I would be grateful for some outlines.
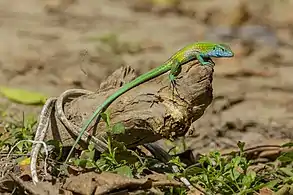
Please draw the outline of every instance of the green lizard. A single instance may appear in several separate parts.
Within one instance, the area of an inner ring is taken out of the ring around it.
[[[96,110],[91,117],[87,120],[85,124],[82,128],[65,161],[65,163],[68,161],[74,149],[84,133],[94,119],[98,117],[97,123],[100,119],[100,114],[106,110],[111,103],[117,99],[117,98],[131,89],[145,82],[161,75],[169,71],[169,79],[174,87],[175,85],[176,77],[180,74],[181,70],[181,66],[192,60],[197,59],[201,65],[208,65],[212,62],[205,60],[214,57],[218,58],[223,57],[233,57],[234,53],[233,52],[228,45],[215,43],[203,42],[197,42],[188,45],[184,47],[177,52],[172,56],[164,63],[160,66],[138,77],[132,81],[125,84],[113,94],[104,101]]]

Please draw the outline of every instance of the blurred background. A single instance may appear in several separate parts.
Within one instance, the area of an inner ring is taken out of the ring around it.
[[[235,57],[231,59],[215,59],[215,68],[213,85],[214,91],[214,100],[203,116],[193,124],[189,134],[193,136],[189,143],[194,148],[201,152],[216,148],[224,149],[236,146],[238,140],[245,141],[247,145],[251,145],[263,143],[278,144],[292,137],[293,97],[293,0],[89,0],[85,1],[79,0],[11,0],[7,1],[1,0],[0,5],[0,84],[7,86],[37,91],[50,96],[57,96],[68,88],[84,88],[95,91],[99,86],[100,82],[122,65],[130,65],[140,74],[160,65],[179,49],[189,43],[197,41],[206,41],[223,42],[229,44],[235,53]],[[39,113],[41,107],[13,106],[22,111]],[[7,100],[2,98],[2,103]]]

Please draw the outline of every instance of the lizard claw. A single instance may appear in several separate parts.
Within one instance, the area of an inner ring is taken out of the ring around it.
[[[211,65],[213,63],[209,62],[201,62],[201,65],[205,66],[206,65]]]
[[[181,86],[178,84],[177,83],[175,78],[171,78],[170,80],[171,86],[169,87],[175,88],[177,86]]]
[[[179,91],[178,93],[176,85],[177,86],[179,86],[179,83],[178,85],[175,79],[173,80],[171,80],[170,84],[169,89],[172,88],[172,91],[173,97],[175,93],[174,94],[175,90],[176,92],[179,96]]]
[[[211,60],[213,59],[208,59],[211,61],[203,61],[199,63],[204,66],[206,65],[210,65],[214,66],[215,65],[214,61]]]

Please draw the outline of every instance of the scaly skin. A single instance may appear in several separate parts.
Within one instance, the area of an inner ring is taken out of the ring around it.
[[[205,42],[195,42],[197,43],[190,44],[181,49],[172,56],[164,63],[160,66],[138,77],[134,80],[124,85],[119,89],[112,95],[105,100],[96,110],[91,117],[87,120],[85,124],[82,128],[80,132],[65,161],[66,164],[75,147],[81,138],[84,133],[91,123],[96,117],[99,117],[97,121],[99,122],[100,118],[100,114],[106,110],[110,104],[114,101],[119,97],[131,89],[147,81],[157,77],[169,71],[169,78],[173,86],[177,83],[175,83],[176,77],[181,73],[181,66],[192,60],[197,59],[201,65],[208,65],[211,63],[204,59],[213,57],[217,58],[226,57],[233,57],[234,53],[233,52],[228,45],[222,44],[213,43]]]

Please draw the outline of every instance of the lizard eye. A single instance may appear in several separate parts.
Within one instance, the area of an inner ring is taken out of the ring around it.
[[[224,48],[220,48],[221,51],[224,52],[226,51]]]

